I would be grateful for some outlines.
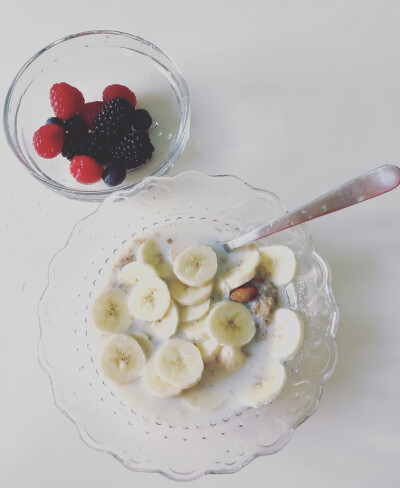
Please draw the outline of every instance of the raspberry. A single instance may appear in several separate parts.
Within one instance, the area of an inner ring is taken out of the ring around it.
[[[61,153],[63,146],[65,138],[65,134],[63,129],[59,125],[53,124],[48,124],[39,128],[34,134],[33,138],[33,142],[35,149],[38,154],[44,158],[49,159],[54,157]]]
[[[96,162],[93,158],[86,156],[75,156],[72,160],[70,164],[70,171],[73,177],[80,183],[87,184],[94,183],[100,180],[102,176],[103,171],[103,167]]]
[[[76,88],[64,82],[62,83],[57,83],[52,86],[50,90],[50,100],[55,116],[64,121],[70,118],[81,111],[84,105],[84,98],[81,92]]]
[[[131,127],[133,117],[135,110],[132,104],[126,99],[120,97],[116,97],[105,103],[105,104],[98,115],[95,120],[95,131],[105,136],[109,142],[114,143],[122,138],[122,137]]]
[[[124,98],[131,102],[134,107],[136,107],[137,101],[135,94],[127,87],[123,85],[118,84],[114,84],[106,87],[103,92],[103,101],[106,102],[116,97]]]
[[[126,164],[127,169],[137,168],[142,165],[151,158],[154,150],[154,146],[151,143],[148,133],[140,131],[141,132],[131,132],[125,135],[123,139],[113,148],[112,159],[113,163],[118,164]]]
[[[104,104],[104,102],[100,101],[93,101],[95,102],[91,102],[85,103],[80,113],[85,123],[88,125],[90,130],[94,130],[94,121],[97,116],[102,108]]]

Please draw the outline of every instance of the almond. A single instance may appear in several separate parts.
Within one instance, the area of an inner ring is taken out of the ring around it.
[[[241,286],[234,289],[230,292],[230,298],[232,301],[244,303],[253,300],[258,294],[258,289],[254,286],[249,284],[245,284]]]

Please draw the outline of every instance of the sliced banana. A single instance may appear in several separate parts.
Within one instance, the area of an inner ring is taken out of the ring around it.
[[[171,300],[170,306],[165,315],[161,319],[147,324],[147,329],[151,336],[155,337],[159,339],[166,339],[174,335],[177,329],[179,322],[179,315],[178,308],[175,303]]]
[[[160,278],[167,278],[172,275],[172,268],[168,262],[165,259],[157,243],[153,239],[148,239],[142,243],[138,250],[137,256],[140,261],[147,263],[153,266]]]
[[[253,337],[255,333],[255,327],[254,320],[249,310],[243,305],[239,303],[230,301],[222,301],[215,305],[207,317],[207,329],[210,336],[217,342],[222,345],[238,347],[248,343]]]
[[[195,343],[199,350],[204,363],[210,362],[216,359],[221,348],[221,345],[217,343],[214,339],[209,338],[201,342]]]
[[[218,284],[222,292],[227,289],[229,291],[240,286],[249,281],[255,276],[257,268],[260,262],[260,255],[258,251],[255,247],[247,247],[245,253],[243,249],[238,250],[231,253],[232,257],[238,259],[238,263],[226,272],[220,279],[223,283]]]
[[[207,300],[211,296],[213,287],[212,283],[199,287],[194,287],[188,286],[181,282],[177,279],[174,279],[170,284],[170,291],[172,296],[176,301],[179,305],[186,306],[192,306],[197,305]]]
[[[219,353],[218,358],[218,363],[221,364],[224,369],[229,372],[234,372],[240,370],[244,366],[245,360],[245,356],[240,348],[236,347],[228,346],[223,346]]]
[[[303,324],[297,314],[291,310],[287,309],[277,309],[274,314],[271,326],[272,331],[271,336],[271,354],[275,357],[284,361],[292,358],[297,354],[303,343]]]
[[[211,247],[202,245],[198,245],[194,246],[190,246],[180,253],[175,259],[173,263],[173,272],[180,281],[188,286],[199,287],[209,283],[214,277],[217,271],[218,264],[216,255]]]
[[[136,318],[143,320],[152,322],[161,319],[166,313],[170,305],[171,299],[168,287],[164,281],[155,276],[153,277],[149,277],[143,280],[133,288],[128,298],[128,305],[131,312]]]
[[[193,386],[201,379],[204,368],[204,364],[199,349],[193,343],[180,338],[176,338],[168,341],[158,350],[155,361],[156,372],[162,380],[178,388],[183,389]]]
[[[188,322],[200,319],[209,311],[210,307],[210,298],[204,302],[197,305],[186,307],[181,307],[180,312],[180,322]]]
[[[244,396],[243,398],[247,405],[255,407],[259,407],[260,405],[272,402],[281,392],[285,385],[287,378],[285,367],[277,360],[273,360],[267,368],[261,380],[253,384],[248,392]]]
[[[136,340],[131,336],[127,334],[116,334],[107,340],[103,349],[100,362],[103,373],[105,377],[114,382],[121,385],[135,381],[138,377],[142,375],[143,370],[146,360],[144,352]]]
[[[208,334],[206,326],[206,321],[205,317],[200,319],[188,322],[181,322],[179,326],[181,330],[189,340],[196,341],[202,341],[208,339]]]
[[[269,272],[274,283],[279,286],[289,283],[293,278],[296,272],[297,264],[295,256],[292,250],[286,246],[280,245],[276,245],[272,246],[267,246],[259,249],[260,254],[263,267]]]
[[[222,395],[210,390],[200,387],[196,386],[184,391],[181,396],[185,402],[189,404],[193,408],[205,411],[212,411],[217,409],[223,405],[224,399]]]
[[[162,380],[157,373],[155,368],[155,364],[156,352],[149,360],[146,364],[143,375],[144,383],[148,390],[153,394],[159,397],[164,398],[177,395],[181,392],[181,389],[174,386]]]
[[[129,327],[132,321],[132,317],[128,308],[127,299],[127,295],[119,289],[115,288],[110,288],[101,292],[94,300],[91,307],[90,312],[93,325],[102,333],[118,333],[126,331]]]
[[[152,353],[152,344],[149,338],[146,334],[139,332],[134,332],[130,334],[138,343],[142,349],[145,355],[146,359],[150,357]]]
[[[157,276],[155,269],[149,264],[139,261],[133,261],[126,265],[121,269],[119,277],[125,284],[134,286],[138,284],[142,280],[148,277]]]

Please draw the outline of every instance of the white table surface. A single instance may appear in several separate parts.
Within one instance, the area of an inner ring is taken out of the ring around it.
[[[67,34],[92,29],[106,28],[125,31],[144,37],[162,48],[180,67],[189,86],[192,102],[192,128],[188,146],[173,172],[195,168],[211,174],[233,173],[255,186],[275,191],[290,209],[366,171],[385,163],[400,164],[400,3],[395,1],[186,1],[51,1],[19,2],[1,0],[0,12],[1,94],[3,101],[10,82],[23,63],[44,45]],[[193,487],[215,487],[228,482],[232,488],[247,486],[350,488],[400,485],[400,189],[383,196],[308,224],[318,251],[329,261],[333,275],[333,289],[342,313],[337,338],[339,359],[336,371],[326,385],[318,412],[300,426],[287,446],[278,454],[257,459],[238,473],[225,476],[207,476],[191,483]],[[170,487],[175,483],[159,475],[130,472],[109,455],[95,452],[82,443],[73,424],[54,406],[49,381],[37,362],[38,325],[35,306],[46,283],[48,261],[64,244],[75,221],[93,211],[97,205],[71,201],[50,192],[23,171],[1,135],[0,140],[0,275],[1,279],[0,376],[0,487],[50,488],[132,486]]]

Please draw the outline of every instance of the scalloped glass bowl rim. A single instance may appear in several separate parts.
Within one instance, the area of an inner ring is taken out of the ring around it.
[[[11,84],[6,97],[3,113],[3,123],[7,141],[17,159],[21,162],[26,171],[39,181],[53,190],[69,198],[73,199],[93,201],[100,201],[112,193],[122,191],[128,191],[148,178],[156,175],[163,176],[171,169],[181,155],[186,145],[189,136],[191,111],[190,106],[190,94],[186,83],[181,72],[175,63],[159,48],[149,41],[138,36],[121,31],[109,30],[92,30],[69,35],[52,42],[37,52],[23,65],[14,78]],[[109,188],[102,190],[83,190],[70,188],[58,183],[53,180],[45,178],[38,172],[34,171],[30,165],[22,158],[12,139],[8,117],[10,102],[17,84],[20,78],[27,68],[33,63],[45,52],[57,45],[75,38],[85,36],[96,35],[102,34],[128,37],[145,45],[154,50],[171,63],[179,76],[179,80],[182,90],[182,98],[184,102],[183,118],[180,120],[181,132],[172,149],[165,160],[149,174],[142,178],[125,186],[118,187],[117,189]]]

